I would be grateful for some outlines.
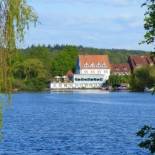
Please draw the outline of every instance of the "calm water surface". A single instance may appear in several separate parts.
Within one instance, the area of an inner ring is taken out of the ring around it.
[[[0,155],[148,155],[147,151],[139,149],[136,144],[140,141],[135,134],[137,130],[145,124],[154,125],[155,127],[155,97],[149,94],[139,93],[105,93],[101,91],[83,91],[79,92],[65,92],[27,93],[13,94],[13,103],[11,106],[4,108],[3,140],[0,144]]]

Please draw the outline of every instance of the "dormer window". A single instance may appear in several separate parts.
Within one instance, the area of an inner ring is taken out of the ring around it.
[[[106,64],[105,63],[103,64],[104,68],[108,68]]]
[[[86,62],[84,65],[84,67],[88,67],[88,63]]]
[[[91,66],[92,67],[94,68],[94,63],[92,63]]]

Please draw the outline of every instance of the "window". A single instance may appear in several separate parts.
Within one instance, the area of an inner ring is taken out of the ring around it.
[[[93,70],[91,70],[91,74],[94,74],[96,72]]]
[[[95,66],[93,62],[92,65],[91,63],[89,67],[94,68]]]
[[[97,65],[99,68],[100,64],[99,61]]]
[[[86,74],[88,74],[88,71],[86,70],[83,72]]]
[[[84,67],[89,67],[87,61],[84,65]]]

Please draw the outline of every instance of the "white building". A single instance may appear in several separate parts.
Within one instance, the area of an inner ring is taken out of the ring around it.
[[[98,88],[102,87],[105,82],[109,79],[110,73],[110,64],[109,59],[107,55],[81,55],[78,57],[76,69],[76,74],[74,74],[72,83],[65,83],[59,82],[53,83],[53,81],[50,85],[50,88],[53,89],[68,89],[93,88]]]
[[[76,74],[74,74],[74,78],[73,81],[75,85],[76,88],[97,88],[102,87],[103,84],[109,79],[110,73],[110,64],[109,59],[107,55],[80,55],[77,62],[77,67]]]

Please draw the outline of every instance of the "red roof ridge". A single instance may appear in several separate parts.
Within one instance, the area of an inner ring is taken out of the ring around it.
[[[79,55],[79,61],[80,67],[84,68],[88,68],[88,67],[84,65],[88,64],[89,65],[94,64],[98,64],[99,63],[104,64],[109,68],[110,68],[110,64],[108,55],[102,54],[95,55],[97,54],[93,55],[94,54],[90,55],[86,54],[87,55]],[[97,68],[101,68],[101,65],[100,67],[98,66]],[[89,67],[90,69],[90,66]]]
[[[130,66],[128,63],[123,63],[119,64],[111,64],[112,68],[111,67],[112,71],[113,72],[130,72],[131,71]]]
[[[133,56],[129,56],[129,60],[132,67],[133,70],[136,66],[148,65],[153,64],[154,64],[153,60],[150,55],[131,55]]]

